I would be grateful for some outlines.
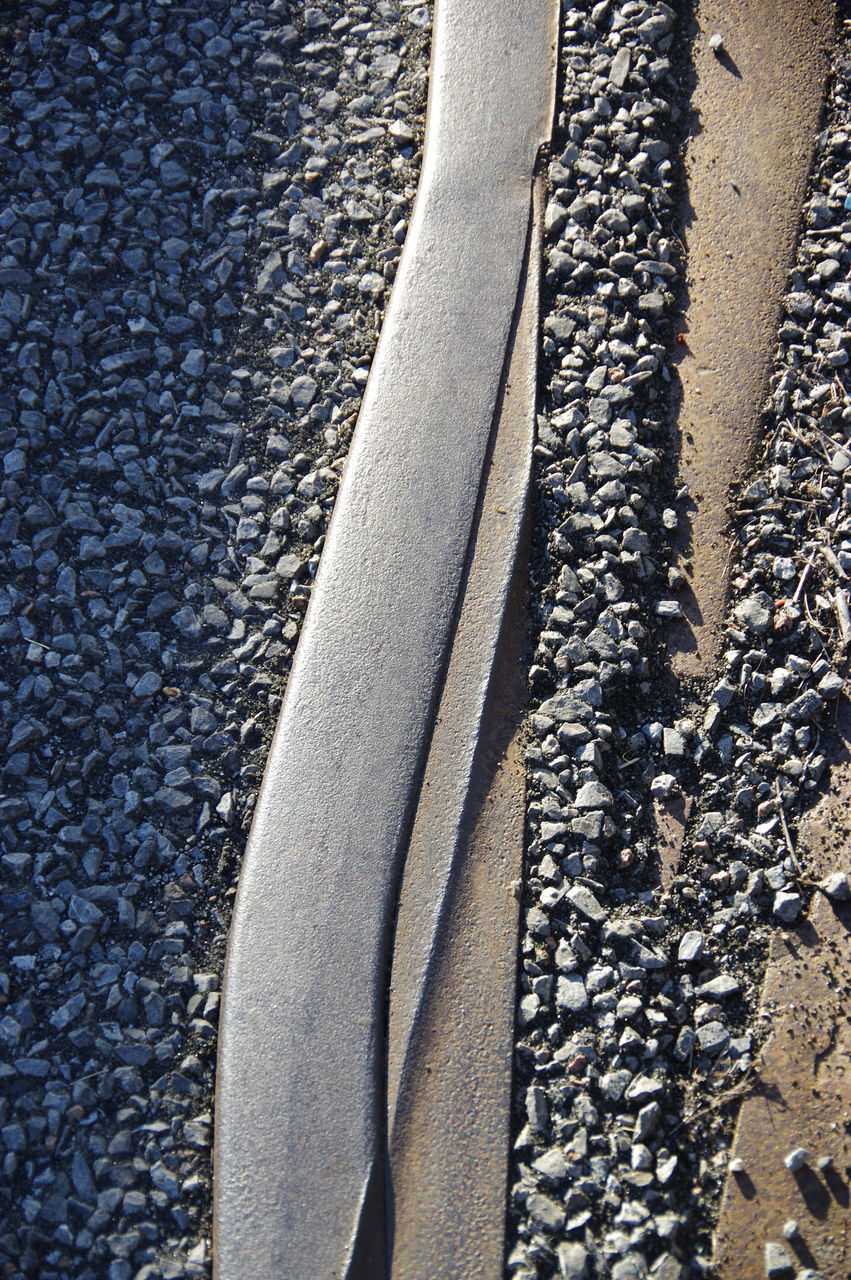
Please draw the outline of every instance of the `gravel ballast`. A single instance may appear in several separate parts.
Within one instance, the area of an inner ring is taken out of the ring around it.
[[[516,1132],[509,1214],[508,1272],[521,1280],[711,1275],[712,1239],[735,1121],[736,1101],[752,1084],[758,1050],[772,1028],[757,1009],[771,931],[804,919],[812,888],[794,846],[797,823],[823,778],[835,704],[844,687],[844,648],[849,634],[846,555],[850,493],[843,478],[851,417],[846,378],[851,238],[848,191],[848,48],[840,45],[797,261],[786,298],[760,468],[732,502],[735,533],[733,592],[722,669],[676,688],[663,651],[665,622],[681,616],[687,566],[676,564],[666,537],[686,518],[690,497],[670,468],[671,348],[685,266],[677,233],[686,113],[683,27],[666,4],[601,4],[569,8],[563,34],[563,96],[550,173],[548,292],[544,307],[545,384],[539,426],[534,604],[539,626],[531,686],[527,877],[518,1018]],[[678,815],[692,801],[677,875],[667,871],[653,813]]]
[[[0,1059],[0,1256],[7,1275],[123,1280],[207,1275],[210,1268],[212,1093],[219,991],[230,899],[272,730],[416,187],[431,14],[414,4],[216,4],[25,3],[1,20],[0,41],[11,88],[0,119],[0,358],[2,719],[4,738]]]
[[[231,898],[268,746],[416,187],[425,100],[430,8],[416,3],[147,5],[44,0],[0,18],[0,50],[11,88],[0,109],[0,619],[3,756],[0,1008],[0,1258],[7,1276],[174,1280],[210,1274],[212,1096],[219,989]],[[550,175],[532,595],[538,641],[530,676],[528,835],[507,1267],[518,1280],[710,1275],[711,1236],[732,1133],[735,1098],[769,1029],[756,1015],[770,932],[804,918],[811,891],[788,847],[825,771],[824,735],[843,684],[842,646],[851,635],[851,412],[847,396],[850,243],[851,56],[842,43],[782,326],[761,466],[736,501],[737,556],[724,666],[702,685],[673,690],[663,663],[664,619],[679,616],[683,575],[666,546],[688,503],[669,467],[670,339],[683,273],[676,219],[687,68],[677,60],[684,27],[665,3],[565,5],[562,90]],[[650,809],[694,796],[680,874],[660,885]],[[829,892],[849,894],[839,869]]]

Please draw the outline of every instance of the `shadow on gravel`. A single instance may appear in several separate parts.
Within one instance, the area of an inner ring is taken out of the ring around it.
[[[843,1180],[837,1169],[833,1166],[829,1166],[824,1173],[825,1181],[835,1201],[844,1209],[848,1209],[851,1204],[851,1195],[848,1182]]]
[[[817,1265],[815,1257],[802,1238],[798,1237],[789,1242],[792,1251],[803,1268],[804,1267],[809,1268],[813,1270],[817,1270]]]
[[[817,1219],[823,1219],[828,1213],[830,1206],[830,1196],[827,1189],[811,1168],[806,1165],[794,1174],[798,1189],[809,1213]],[[806,1264],[815,1266],[815,1262]]]

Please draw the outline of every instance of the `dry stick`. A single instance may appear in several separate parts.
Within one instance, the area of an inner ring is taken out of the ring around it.
[[[827,451],[822,440],[818,438],[810,441],[805,440],[801,434],[796,428],[789,424],[790,433],[797,439],[804,449],[810,450],[814,449],[820,451],[826,462],[830,463],[830,456]],[[810,424],[807,429],[814,431],[817,437],[824,434]],[[835,442],[831,440],[831,444],[835,446]]]
[[[792,842],[783,804],[782,794],[780,789],[779,780],[775,777],[775,789],[777,798],[778,810],[787,850],[799,878],[803,875],[801,866],[799,862]]]
[[[851,224],[847,221],[838,226],[822,228],[808,228],[806,232],[805,240],[812,238],[832,237],[838,239],[841,234],[846,233],[851,229]],[[844,25],[851,25],[846,21]]]
[[[839,578],[847,581],[848,575],[842,566],[833,550],[829,546],[823,545],[818,549],[828,565]]]
[[[828,650],[824,640],[824,630],[815,620],[812,615],[810,610],[807,596],[805,594],[803,602],[806,616],[814,632],[823,651]]]
[[[843,588],[837,587],[834,596],[834,605],[842,640],[843,649],[851,642],[851,612],[849,612],[849,606],[847,594]]]
[[[740,518],[744,517],[755,520],[762,515],[782,512],[786,509],[783,504],[778,502],[772,503],[766,502],[756,507],[738,507],[733,510],[733,515]]]
[[[814,564],[815,556],[814,551],[805,565],[800,577],[794,594],[791,601],[792,605],[796,605],[800,597],[810,570]]]
[[[835,451],[844,447],[840,442],[835,439],[816,422],[809,423],[809,429],[814,431],[820,436],[822,443],[831,448]]]
[[[743,1079],[735,1085],[723,1091],[707,1105],[687,1115],[671,1130],[672,1135],[681,1128],[700,1119],[739,1097],[752,1092],[759,1080],[759,1068],[757,1064],[753,1064]]]
[[[735,534],[730,537],[729,547],[723,572],[725,582],[729,583],[729,579],[731,572],[732,563],[737,549],[737,538]]]

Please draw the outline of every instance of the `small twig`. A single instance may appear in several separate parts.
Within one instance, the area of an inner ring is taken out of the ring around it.
[[[737,540],[735,535],[730,538],[730,542],[728,552],[725,563],[724,571],[724,580],[729,582],[729,576],[731,572],[731,568],[737,549]]]
[[[807,228],[804,236],[804,240],[811,238],[831,237],[838,239],[843,233],[847,233],[850,227],[847,220],[838,226],[822,228]],[[851,25],[847,20],[844,25]]]
[[[848,598],[844,589],[838,587],[834,594],[834,606],[841,635],[843,649],[851,642],[851,612],[849,608]]]
[[[847,580],[848,576],[832,549],[828,546],[822,545],[819,549],[827,564],[840,579]]]
[[[817,636],[823,651],[827,648],[823,640],[824,633],[823,629],[815,620],[812,616],[809,606],[807,595],[804,595],[803,603],[806,616],[809,622]]]
[[[733,510],[733,514],[738,518],[744,517],[750,519],[755,519],[764,514],[780,513],[784,511],[784,505],[778,502],[772,503],[767,501],[756,507],[739,507]]]
[[[800,879],[803,873],[794,848],[785,814],[779,780],[775,777],[775,788],[777,799],[778,810],[787,850],[795,869],[797,875]]]
[[[748,1071],[741,1081],[725,1090],[705,1106],[686,1115],[670,1132],[675,1133],[681,1128],[692,1123],[717,1110],[728,1103],[752,1091],[759,1076],[759,1070],[756,1064],[752,1064]]]
[[[836,440],[817,423],[813,421],[810,425],[809,429],[814,431],[821,437],[822,443],[835,451],[842,447]]]
[[[831,456],[825,446],[823,438],[826,434],[810,422],[807,429],[814,433],[814,438],[806,441],[799,432],[793,428],[792,433],[803,447],[809,450],[816,450],[820,452],[824,459],[829,464],[831,460]],[[835,450],[836,442],[831,440],[830,442]],[[821,476],[819,479],[819,489],[821,489]]]
[[[796,605],[800,597],[810,571],[813,566],[815,558],[815,552],[813,552],[805,565],[801,574],[794,594],[791,601],[792,605]]]

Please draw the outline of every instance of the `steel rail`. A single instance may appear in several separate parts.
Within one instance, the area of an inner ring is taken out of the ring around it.
[[[731,487],[744,481],[756,449],[788,272],[793,262],[798,228],[821,115],[835,16],[834,0],[702,0],[693,55],[697,80],[691,103],[696,123],[686,151],[687,191],[680,210],[688,265],[682,340],[677,346],[678,400],[674,413],[674,444],[680,476],[691,492],[694,506],[675,539],[676,549],[685,560],[689,589],[683,601],[684,618],[669,625],[668,646],[675,677],[701,677],[718,661],[723,644],[730,567],[729,506]],[[724,36],[717,53],[708,44],[712,33]]]
[[[522,874],[526,777],[515,736],[524,701],[525,677],[517,657],[525,644],[523,607],[516,598],[525,570],[524,544],[535,432],[540,271],[543,224],[543,178],[538,178],[524,288],[461,608],[402,879],[392,961],[388,1035],[388,1117],[393,1236],[392,1273],[394,1280],[416,1280],[427,1275],[447,1280],[499,1280],[503,1273],[507,1161],[510,1135],[516,959],[519,904],[514,889]]]
[[[217,1080],[214,1186],[215,1266],[219,1280],[283,1280],[386,1275],[384,1044],[387,964],[399,879],[451,639],[518,295],[529,225],[532,173],[552,119],[558,6],[552,1],[531,8],[518,0],[439,0],[435,16],[426,142],[420,189],[255,811],[235,905],[226,969]]]

